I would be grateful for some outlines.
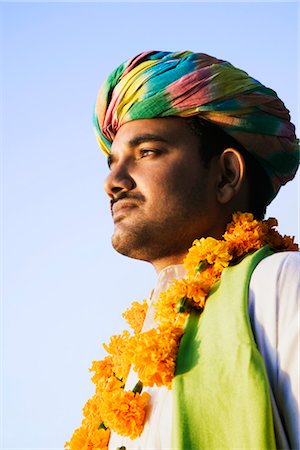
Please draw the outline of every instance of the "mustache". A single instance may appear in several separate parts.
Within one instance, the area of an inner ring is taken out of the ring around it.
[[[118,201],[122,199],[133,200],[137,202],[141,202],[145,201],[145,196],[139,193],[121,192],[113,196],[113,197],[110,201],[110,205],[111,211],[113,206],[117,201]]]

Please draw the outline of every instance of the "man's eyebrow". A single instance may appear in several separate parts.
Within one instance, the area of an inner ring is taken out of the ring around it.
[[[169,141],[165,138],[160,135],[152,134],[146,133],[148,134],[144,134],[140,135],[134,137],[128,141],[128,145],[132,147],[137,146],[143,143],[151,141],[161,142],[165,143],[169,143]]]

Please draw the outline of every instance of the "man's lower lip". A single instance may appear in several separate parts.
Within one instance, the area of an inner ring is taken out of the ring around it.
[[[115,212],[112,213],[112,214],[114,221],[117,217],[122,216],[126,216],[127,214],[130,210],[135,208],[134,204],[129,206],[126,206],[122,207]]]

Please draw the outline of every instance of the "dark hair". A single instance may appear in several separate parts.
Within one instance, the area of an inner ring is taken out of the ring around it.
[[[270,197],[271,185],[269,178],[265,171],[258,161],[239,143],[235,139],[225,132],[219,127],[199,117],[192,117],[187,119],[188,127],[201,138],[200,153],[203,163],[208,167],[213,157],[218,156],[227,148],[233,148],[242,154],[245,161],[246,171],[246,175],[249,186],[249,211],[253,214],[256,219],[262,220],[266,212],[266,208]]]

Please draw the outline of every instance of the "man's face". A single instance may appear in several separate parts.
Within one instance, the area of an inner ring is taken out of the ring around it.
[[[213,235],[218,221],[215,194],[215,172],[213,163],[209,168],[204,168],[199,151],[199,138],[189,128],[184,118],[166,118],[136,120],[124,124],[117,133],[111,148],[110,172],[104,183],[105,189],[111,200],[114,225],[112,244],[117,251],[131,257],[152,262],[159,269],[169,264],[181,261],[194,239],[208,234]]]

